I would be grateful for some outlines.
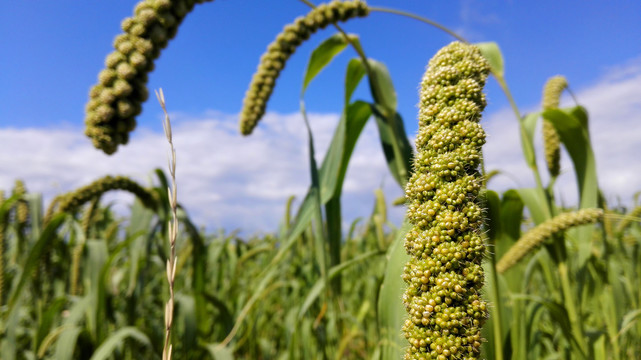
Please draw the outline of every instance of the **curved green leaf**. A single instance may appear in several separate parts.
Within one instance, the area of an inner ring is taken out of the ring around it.
[[[598,207],[598,189],[595,159],[590,140],[587,124],[587,114],[581,106],[563,110],[555,109],[546,110],[542,115],[553,124],[573,162],[578,185],[580,202],[580,208],[589,208]]]
[[[30,279],[33,272],[38,265],[41,257],[57,236],[57,232],[58,228],[66,218],[66,214],[59,213],[53,217],[44,230],[36,243],[31,248],[24,264],[17,284],[12,290],[8,304],[7,313],[11,313],[15,304],[21,293],[26,282]]]
[[[522,119],[520,126],[520,134],[522,139],[521,143],[523,152],[526,162],[531,169],[536,169],[537,165],[536,162],[536,158],[534,146],[534,142],[535,130],[537,121],[540,116],[540,112],[535,112],[526,115]]]
[[[510,189],[503,193],[500,207],[501,227],[502,232],[500,240],[495,245],[495,254],[496,258],[501,258],[506,251],[521,237],[521,228],[523,217],[524,204],[520,197],[519,192],[513,189]]]
[[[350,102],[353,93],[366,73],[366,70],[362,63],[361,58],[352,58],[348,64],[345,79],[345,99],[344,103],[347,104]]]
[[[637,310],[632,310],[627,313],[623,318],[618,335],[620,337],[630,330],[635,323],[641,321],[641,309],[635,309]]]
[[[367,103],[361,101],[357,101],[348,105],[345,110],[338,125],[319,171],[319,179],[322,203],[326,204],[330,199],[336,195],[340,196],[344,180],[349,162],[357,141],[367,121],[371,115],[371,110]]]
[[[214,306],[218,311],[216,315],[215,321],[218,326],[222,326],[223,330],[228,333],[231,331],[234,325],[234,318],[226,303],[221,299],[209,293],[205,293],[204,296],[208,303]]]
[[[69,360],[73,359],[73,355],[76,348],[77,341],[79,336],[82,332],[83,328],[79,326],[70,326],[63,331],[58,337],[55,350],[54,357],[57,360]]]
[[[344,50],[348,43],[343,34],[339,33],[336,33],[322,42],[311,54],[305,74],[301,93],[301,97],[304,94],[309,84],[323,69],[326,66],[332,61],[334,57]],[[358,41],[358,36],[350,34],[350,41]]]
[[[551,320],[559,326],[564,336],[573,347],[575,355],[580,355],[582,359],[587,359],[587,357],[579,347],[579,343],[574,335],[573,335],[570,321],[568,313],[564,305],[560,303],[545,299],[538,296],[522,294],[513,295],[515,299],[523,299],[535,302],[541,304],[549,311]],[[528,322],[531,324],[535,322]]]
[[[411,173],[413,152],[412,147],[407,136],[401,116],[396,112],[397,106],[396,93],[389,73],[385,65],[372,59],[368,59],[370,88],[374,102],[371,106],[372,112],[375,116],[381,143],[386,159],[388,167],[392,175],[399,185],[403,188],[408,180]]]
[[[403,272],[404,265],[410,260],[405,250],[404,243],[405,234],[411,229],[411,224],[405,220],[388,252],[386,256],[387,262],[384,279],[379,292],[379,297],[377,307],[378,311],[377,315],[381,340],[382,353],[382,359],[401,359],[403,356],[403,350],[407,347],[407,342],[401,331],[402,326],[406,317],[406,312],[402,303],[402,298],[401,294],[405,291],[406,286],[401,277]]]
[[[176,296],[175,323],[180,326],[176,328],[180,334],[181,344],[184,349],[194,349],[197,347],[198,333],[198,322],[196,312],[196,303],[195,296],[187,295],[178,293]]]
[[[214,360],[233,360],[234,358],[233,353],[233,349],[229,347],[225,346],[221,344],[208,344],[204,346]]]
[[[482,55],[483,55],[490,65],[491,71],[497,76],[504,77],[504,63],[501,51],[497,43],[493,42],[474,43],[480,50]]]
[[[96,350],[90,359],[91,360],[106,360],[110,358],[116,348],[123,345],[126,338],[131,338],[148,347],[151,347],[151,342],[147,336],[135,327],[124,327],[113,332]]]
[[[595,158],[590,141],[587,112],[580,106],[562,110],[556,109],[546,110],[543,115],[555,128],[564,146],[572,159],[576,176],[579,195],[579,208],[594,208],[599,207],[599,193]],[[591,241],[594,225],[584,225],[568,232],[578,246],[578,263],[581,268],[590,256],[592,245]]]
[[[384,254],[380,251],[374,250],[347,261],[342,262],[342,263],[331,268],[328,275],[329,280],[334,278],[352,266],[364,261],[372,257]],[[298,314],[298,319],[302,318],[309,308],[318,297],[325,286],[323,279],[319,279],[314,285],[308,294],[303,303]]]
[[[372,59],[368,59],[367,62],[370,70],[369,77],[370,88],[375,103],[381,107],[382,115],[385,117],[391,117],[396,113],[397,107],[397,98],[391,77],[387,68],[384,64]]]
[[[516,189],[521,199],[529,211],[531,217],[536,225],[540,224],[551,217],[547,203],[543,193],[536,188],[519,188],[521,189]]]
[[[484,190],[482,193],[485,202],[486,208],[486,222],[488,229],[487,235],[491,244],[495,245],[502,233],[501,212],[501,203],[498,195],[495,191],[491,190]]]
[[[62,312],[62,308],[66,305],[67,299],[64,297],[58,297],[48,304],[47,308],[41,316],[40,323],[38,326],[38,329],[35,340],[35,348],[39,348],[45,339],[51,331],[52,326],[57,317]]]
[[[381,107],[377,104],[371,104],[372,112],[375,116],[376,122],[379,132],[379,137],[389,170],[394,178],[401,188],[404,188],[411,174],[412,169],[411,165],[413,156],[413,152],[405,131],[403,121],[400,114],[396,113],[390,116],[385,116]]]

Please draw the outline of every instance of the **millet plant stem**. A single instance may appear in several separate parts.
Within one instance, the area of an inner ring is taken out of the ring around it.
[[[165,308],[165,338],[163,350],[163,360],[171,360],[172,355],[171,332],[173,321],[174,299],[174,283],[176,271],[176,264],[177,260],[175,246],[177,235],[178,222],[177,217],[177,188],[175,175],[176,163],[176,153],[173,143],[170,119],[166,109],[164,95],[162,89],[155,93],[165,115],[163,123],[165,134],[170,146],[170,157],[168,166],[170,173],[172,185],[171,189],[168,188],[168,197],[172,215],[172,219],[168,224],[168,228],[170,251],[170,255],[167,261],[166,269],[170,295]]]
[[[399,15],[404,16],[426,23],[439,29],[447,33],[463,43],[470,43],[462,37],[446,27],[436,22],[426,18],[407,12],[400,10],[388,8],[380,7],[369,7],[369,10],[373,12],[374,11],[387,13]]]

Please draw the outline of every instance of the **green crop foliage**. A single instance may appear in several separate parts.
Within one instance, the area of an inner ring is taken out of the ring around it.
[[[244,100],[239,99],[241,132],[248,135],[263,115],[279,74],[300,44],[319,29],[329,27],[338,30],[310,52],[301,92],[291,95],[301,103],[301,126],[308,128],[310,186],[297,209],[289,199],[276,232],[247,238],[221,229],[207,233],[190,219],[187,210],[167,194],[171,184],[160,169],[151,184],[139,184],[123,176],[108,176],[45,202],[22,182],[0,192],[0,358],[4,360],[41,359],[158,359],[171,352],[174,359],[439,359],[579,359],[616,360],[641,358],[641,207],[609,207],[601,195],[585,109],[579,105],[561,109],[558,97],[570,87],[563,76],[552,77],[545,86],[542,110],[522,117],[506,83],[504,61],[497,43],[472,44],[445,27],[421,16],[353,0],[316,4],[303,0],[311,8],[284,28],[264,54]],[[146,82],[162,49],[166,47],[189,12],[202,0],[143,0],[136,5],[132,16],[125,20],[86,105],[86,132],[96,147],[110,155],[127,142],[149,92]],[[425,23],[458,39],[435,54],[421,83],[416,152],[412,150],[398,106],[392,76],[383,63],[368,57],[358,35],[345,32],[343,22],[377,12],[405,16]],[[492,176],[502,176],[502,169],[484,169],[482,149],[486,137],[479,122],[486,102],[482,90],[488,76],[493,77],[504,91],[518,122],[524,161],[535,179],[534,188],[484,189]],[[391,224],[383,191],[372,188],[372,211],[345,227],[342,214],[343,184],[354,149],[367,122],[375,122],[389,172],[407,196],[393,204],[408,207],[403,224]],[[305,108],[307,90],[334,58],[354,50],[344,74],[340,122],[319,165]],[[533,136],[538,121],[543,121],[550,183],[542,184]],[[121,189],[129,193],[134,202],[127,215],[117,214],[101,200],[104,193]],[[563,204],[555,201],[555,181],[567,175],[576,180],[578,204]],[[560,173],[557,154],[560,148],[567,150],[573,174]],[[172,331],[167,331],[168,278],[172,280]],[[353,99],[362,80],[370,86],[365,98]],[[175,265],[175,275],[167,275],[167,264]],[[162,351],[165,343],[173,345],[172,352]]]

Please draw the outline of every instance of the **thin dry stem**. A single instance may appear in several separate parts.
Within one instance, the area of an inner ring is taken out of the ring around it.
[[[166,109],[164,96],[162,88],[155,92],[159,102],[165,115],[163,123],[165,134],[170,146],[170,154],[168,167],[170,172],[172,187],[167,189],[169,202],[172,214],[172,219],[168,224],[168,231],[170,247],[170,255],[167,261],[166,268],[167,277],[170,295],[165,308],[165,337],[162,360],[171,360],[172,356],[171,331],[173,322],[174,306],[174,283],[176,272],[176,267],[177,259],[175,246],[177,235],[178,222],[177,217],[177,188],[175,175],[176,165],[176,154],[173,142],[170,119]]]

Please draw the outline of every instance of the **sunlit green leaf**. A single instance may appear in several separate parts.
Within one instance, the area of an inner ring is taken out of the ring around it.
[[[493,42],[474,43],[478,47],[483,55],[490,65],[492,72],[498,76],[504,76],[504,64],[502,54],[499,47],[497,43]]]

